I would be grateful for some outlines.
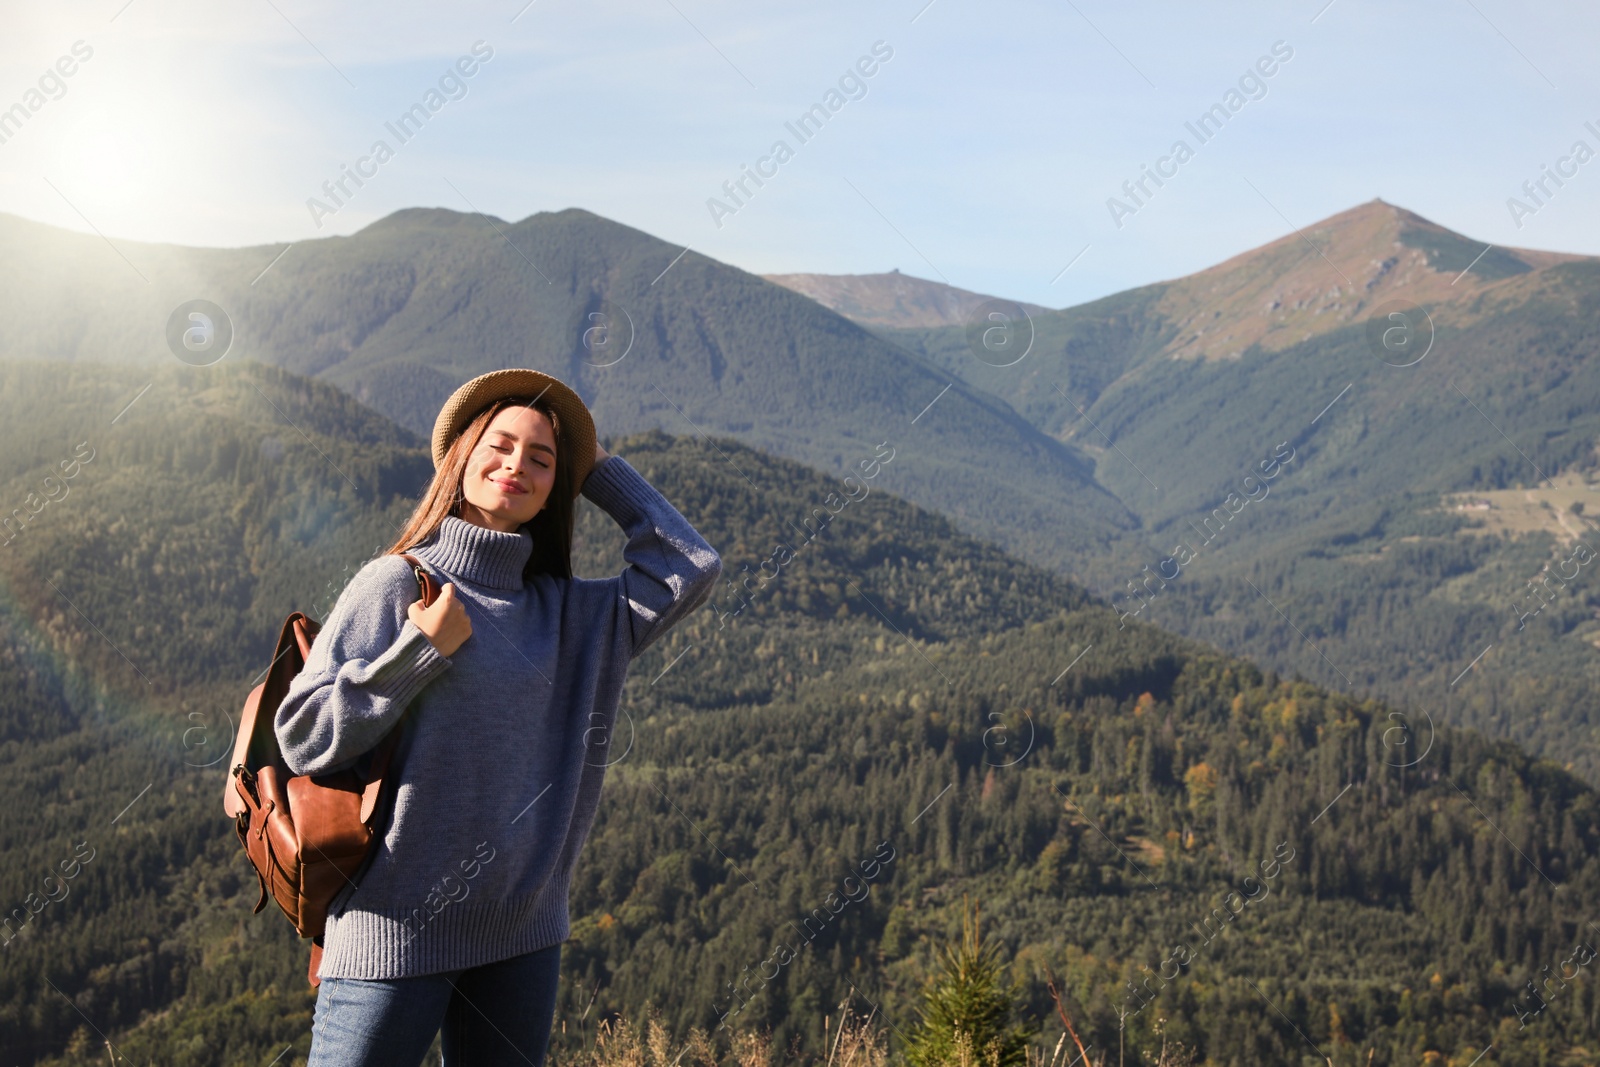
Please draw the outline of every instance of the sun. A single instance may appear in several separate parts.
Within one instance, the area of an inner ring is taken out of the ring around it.
[[[92,203],[95,211],[127,222],[146,222],[183,166],[181,156],[174,158],[174,146],[164,143],[150,127],[151,117],[128,100],[108,100],[103,96],[61,117],[52,132],[53,150],[49,169],[51,179],[68,198],[82,197]]]

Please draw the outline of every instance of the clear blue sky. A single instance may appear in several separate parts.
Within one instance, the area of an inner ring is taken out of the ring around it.
[[[269,244],[351,232],[401,207],[478,209],[509,219],[577,205],[751,271],[904,272],[1056,307],[1196,270],[1376,196],[1494,244],[1600,253],[1600,158],[1590,161],[1517,229],[1505,201],[1582,139],[1600,153],[1600,74],[1600,8],[1572,3],[1525,6],[1502,0],[1314,0],[1292,3],[1118,4],[1103,0],[1009,3],[951,0],[777,5],[696,0],[316,4],[303,0],[95,0],[11,12],[1,50],[0,106],[43,102],[0,148],[0,211],[116,238],[207,245]],[[480,39],[494,53],[404,146],[384,129]],[[1183,127],[1225,94],[1279,40],[1294,53],[1205,145]],[[806,144],[785,129],[880,41],[894,51]],[[1195,154],[1118,229],[1105,202],[1182,137]],[[382,137],[395,153],[318,228],[305,202]],[[706,202],[782,138],[794,152],[769,179],[717,227]],[[58,84],[45,74],[81,40],[93,54]]]

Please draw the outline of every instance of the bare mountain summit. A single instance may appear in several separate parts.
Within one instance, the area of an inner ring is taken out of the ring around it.
[[[964,325],[969,314],[986,301],[996,298],[901,273],[896,269],[886,273],[858,275],[786,274],[763,275],[766,280],[800,293],[861,325],[897,328],[932,328]],[[1036,305],[1020,303],[1030,315],[1048,310]]]
[[[1155,311],[1179,329],[1165,350],[1176,358],[1228,359],[1242,355],[1253,343],[1274,352],[1365,318],[1377,307],[1391,300],[1411,301],[1430,309],[1456,303],[1446,314],[1459,317],[1466,312],[1458,304],[1497,289],[1508,299],[1541,282],[1534,276],[1548,267],[1589,257],[1559,253],[1497,247],[1463,236],[1405,209],[1375,199],[1196,273],[1167,283]]]

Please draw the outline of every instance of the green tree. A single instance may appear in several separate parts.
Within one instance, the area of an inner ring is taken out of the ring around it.
[[[969,915],[963,910],[963,931],[959,946],[941,948],[941,971],[930,980],[923,993],[920,1024],[914,1032],[906,1055],[913,1067],[970,1067],[977,1063],[989,1067],[1021,1067],[1025,1062],[1026,1030],[1011,1025],[1014,1002],[1020,991],[1006,979],[997,946],[982,944],[976,904]]]

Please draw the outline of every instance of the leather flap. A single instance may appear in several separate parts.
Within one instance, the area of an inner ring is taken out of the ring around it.
[[[224,790],[224,808],[230,817],[235,817],[241,810],[236,802],[232,770],[241,764],[253,771],[269,765],[280,765],[286,771],[273,729],[276,711],[294,678],[304,666],[306,650],[318,631],[317,624],[301,613],[295,612],[285,619],[276,644],[274,658],[261,682],[252,689],[244,704],[228,770],[230,785]]]
[[[286,826],[292,821],[292,841],[287,841],[304,862],[321,860],[334,861],[354,854],[363,855],[372,833],[356,818],[362,802],[361,782],[351,773],[341,772],[324,776],[292,776],[287,781],[287,810],[284,814]]]
[[[363,790],[359,813],[362,825],[370,825],[373,818],[383,785],[383,778],[381,774],[375,774],[366,784]]]

